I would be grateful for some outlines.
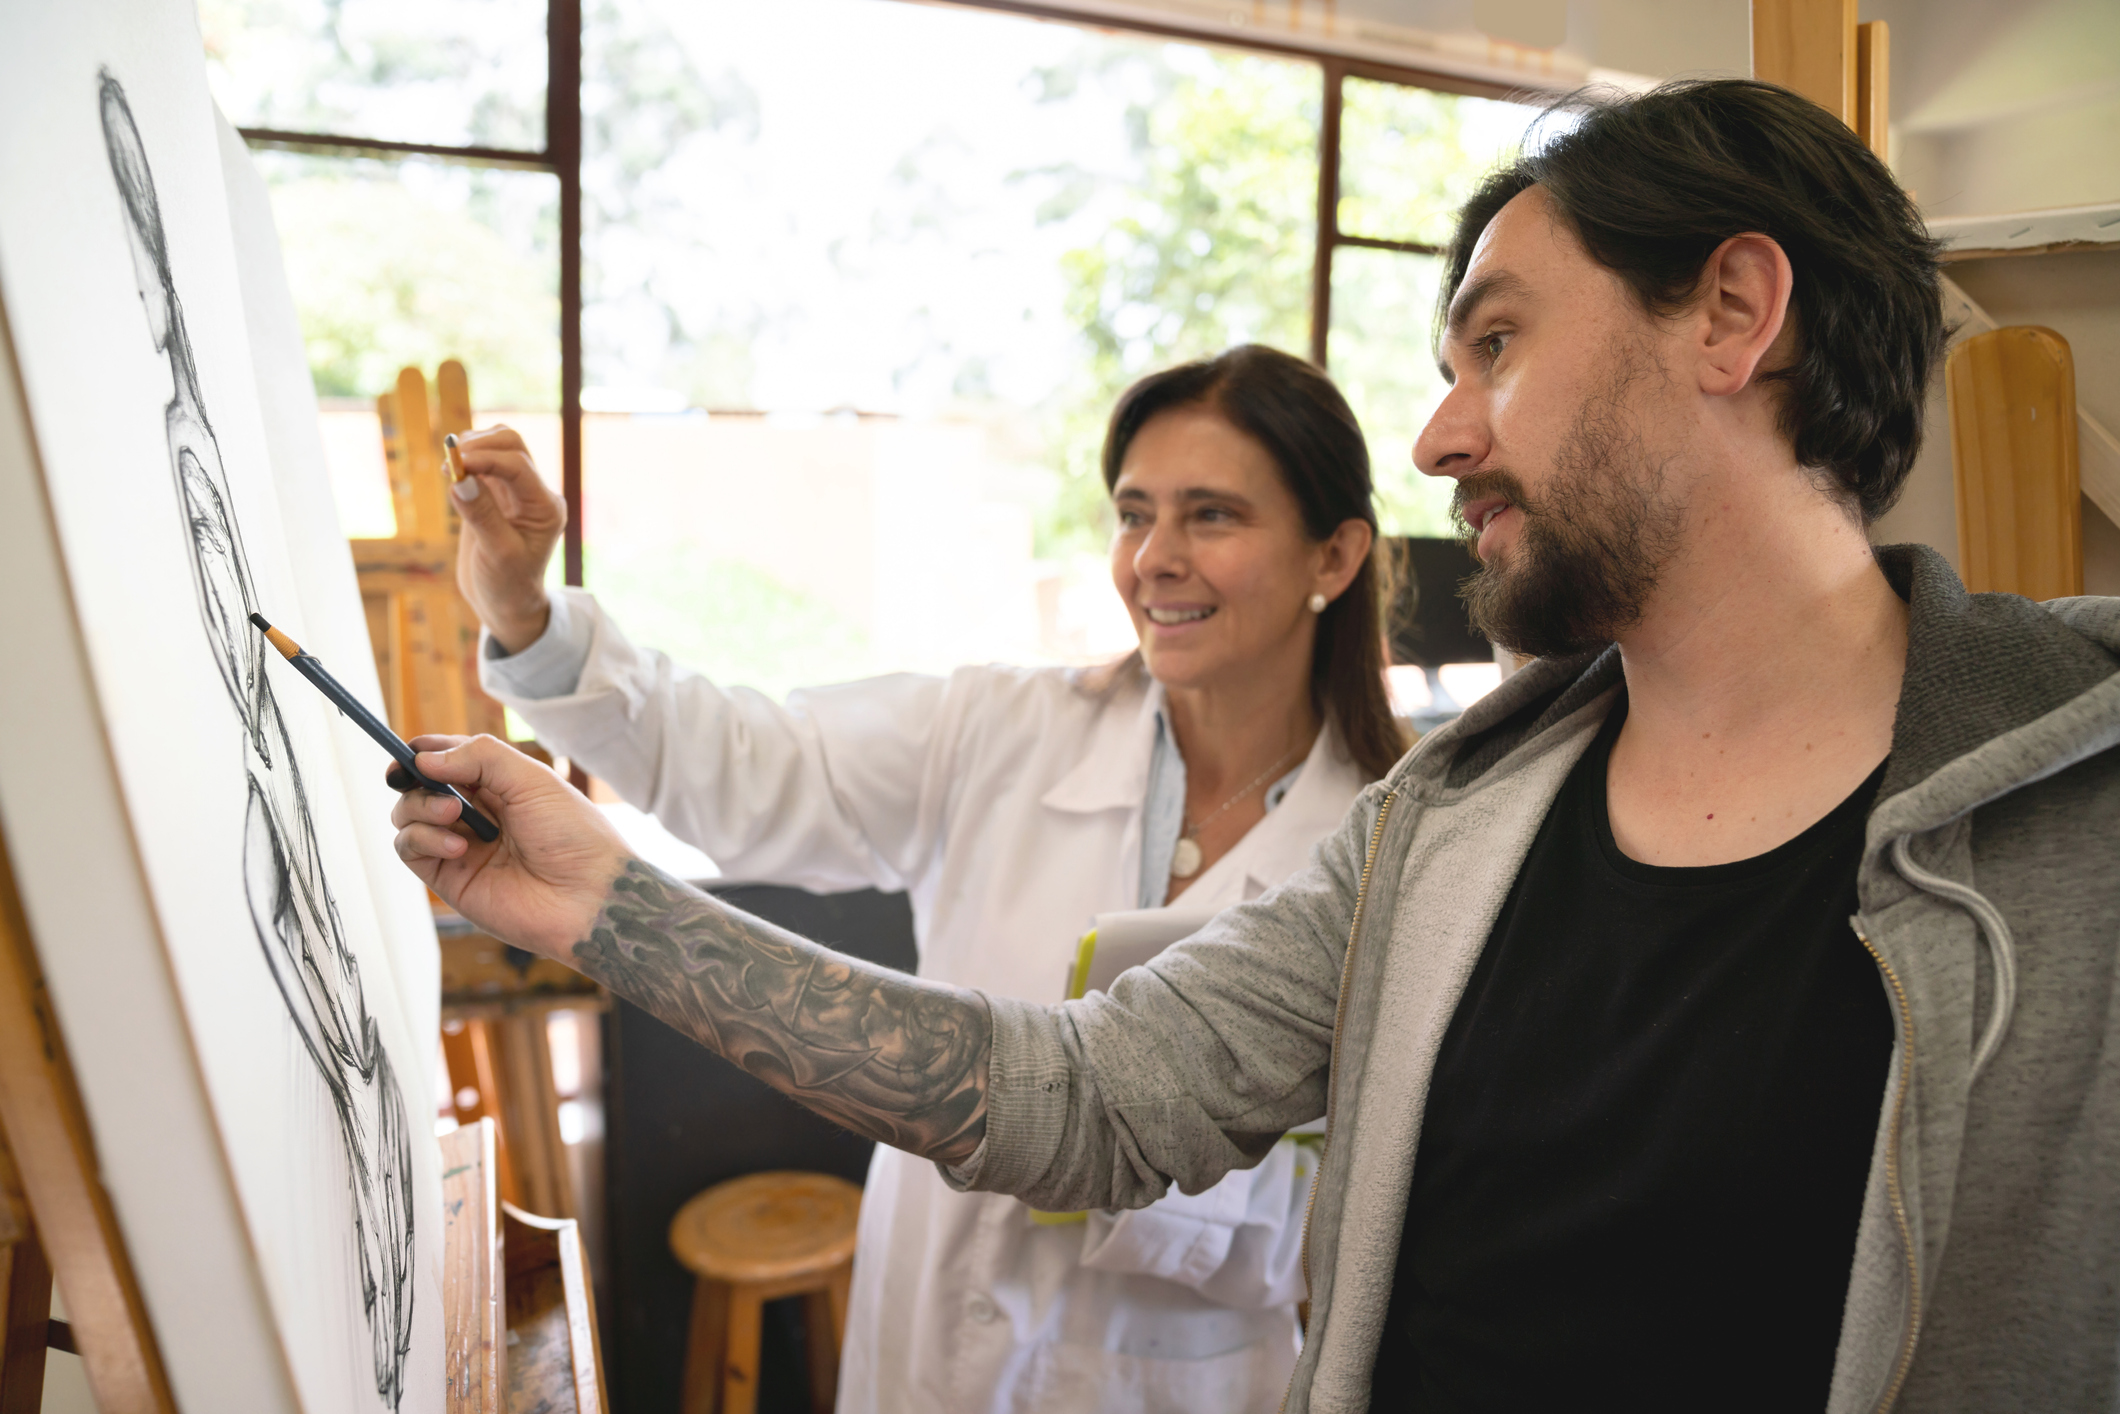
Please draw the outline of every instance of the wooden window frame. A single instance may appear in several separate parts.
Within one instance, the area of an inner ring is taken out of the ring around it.
[[[250,146],[332,155],[385,158],[424,157],[474,166],[550,172],[559,181],[559,275],[561,368],[561,485],[568,512],[563,551],[564,582],[583,584],[582,388],[583,352],[581,132],[582,0],[548,0],[545,147],[535,150],[394,141],[347,135],[246,127],[238,130]],[[1338,221],[1344,81],[1351,77],[1479,98],[1502,99],[1520,96],[1523,90],[1439,72],[1321,55],[1263,33],[1214,41],[1212,46],[1299,60],[1319,66],[1322,84],[1314,263],[1310,304],[1310,358],[1320,369],[1329,366],[1333,257],[1342,246],[1433,256],[1441,246],[1341,230]],[[964,7],[1201,44],[1210,43],[1184,27],[1140,20],[1100,27],[1068,7],[1029,0],[958,0]]]
[[[582,302],[581,75],[582,45],[581,0],[548,0],[545,147],[539,150],[414,143],[345,135],[245,127],[237,130],[250,146],[329,155],[385,158],[426,157],[471,166],[550,172],[559,182],[559,280],[561,367],[561,481],[568,512],[563,551],[565,584],[582,584]]]
[[[1343,231],[1338,223],[1345,80],[1349,77],[1486,99],[1510,99],[1522,92],[1505,86],[1443,75],[1336,59],[1319,60],[1323,71],[1317,194],[1316,242],[1311,299],[1311,361],[1320,368],[1329,368],[1333,259],[1339,247],[1374,249],[1413,255],[1439,255],[1444,249],[1439,245]]]

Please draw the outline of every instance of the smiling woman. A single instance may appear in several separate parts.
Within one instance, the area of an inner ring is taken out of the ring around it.
[[[1241,764],[1267,759],[1275,730],[1307,743],[1327,720],[1365,776],[1379,778],[1406,748],[1384,686],[1383,606],[1388,600],[1389,561],[1379,551],[1368,451],[1355,416],[1331,380],[1303,360],[1254,344],[1152,375],[1128,390],[1114,411],[1102,461],[1121,527],[1112,548],[1113,581],[1135,620],[1141,662],[1167,692],[1172,725],[1188,772],[1186,826],[1179,846],[1196,845],[1208,862],[1264,812],[1214,799],[1248,774]],[[1218,772],[1219,740],[1246,740],[1230,754],[1232,770]],[[1197,838],[1190,826],[1215,810],[1217,827]]]
[[[1293,356],[1248,345],[1137,383],[1114,413],[1103,461],[1119,521],[1110,567],[1140,648],[1096,670],[969,666],[942,678],[900,673],[772,698],[715,683],[627,640],[605,605],[580,590],[546,591],[543,572],[563,518],[518,435],[501,428],[463,439],[466,467],[486,490],[459,504],[465,530],[461,577],[489,630],[483,681],[539,734],[735,877],[824,891],[873,886],[910,895],[923,978],[1003,996],[1054,999],[1081,930],[1096,914],[1169,905],[1204,915],[1258,896],[1290,875],[1404,748],[1384,694],[1376,535],[1366,443],[1347,404],[1323,373]],[[1271,1411],[1294,1363],[1302,1218],[1311,1167],[1301,1146],[1265,1135],[1261,1162],[1197,1194],[1173,1194],[1143,1210],[1040,1224],[1012,1197],[954,1192],[930,1163],[879,1147],[866,1186],[845,1347],[841,1413],[916,1407]],[[745,1066],[799,1098],[815,1099],[818,1049],[852,1054],[829,1025],[806,1040],[805,1059],[746,1049]],[[727,1032],[700,1030],[696,968],[664,988],[627,976],[663,1018],[730,1055]],[[947,1018],[963,1057],[982,1056],[986,1022],[976,1006]],[[959,529],[948,562],[960,585],[978,585],[976,532]],[[676,966],[636,950],[573,955],[591,969]],[[643,876],[634,902],[654,913],[683,890]],[[866,973],[857,983],[889,1013],[902,992]]]

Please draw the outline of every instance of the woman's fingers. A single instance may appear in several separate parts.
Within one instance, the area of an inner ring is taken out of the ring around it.
[[[510,651],[522,651],[542,633],[550,607],[543,588],[546,565],[568,521],[565,503],[543,483],[519,435],[507,428],[498,428],[461,439],[458,446],[468,475],[451,489],[463,527],[457,567],[457,583],[487,629]]]
[[[488,427],[457,434],[459,451],[467,456],[474,451],[482,453],[506,451],[527,452],[527,445],[519,432],[503,423]]]
[[[476,477],[489,477],[505,485],[524,511],[556,514],[564,518],[565,505],[541,479],[532,457],[513,433],[508,432],[513,445],[459,442],[459,449],[466,471]]]

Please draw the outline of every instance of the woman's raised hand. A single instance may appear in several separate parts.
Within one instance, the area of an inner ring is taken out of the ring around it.
[[[397,853],[423,882],[452,907],[495,938],[573,965],[573,947],[584,940],[632,855],[602,812],[551,769],[492,737],[423,736],[413,740],[420,772],[457,788],[500,824],[495,843],[482,843],[456,822],[462,808],[452,797],[416,790],[403,794],[393,809]]]
[[[524,650],[544,632],[550,608],[543,582],[547,564],[566,524],[566,503],[543,483],[521,436],[511,428],[497,427],[461,435],[457,444],[468,476],[453,489],[462,524],[457,572],[459,586],[490,633],[510,653]]]

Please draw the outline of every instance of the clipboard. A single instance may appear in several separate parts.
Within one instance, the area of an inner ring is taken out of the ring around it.
[[[1069,961],[1063,995],[1066,1000],[1078,1000],[1092,991],[1108,991],[1113,981],[1124,971],[1148,961],[1169,946],[1199,931],[1214,915],[1214,911],[1160,908],[1094,914],[1091,928],[1079,938]],[[1086,1222],[1087,1212],[1051,1212],[1031,1208],[1029,1218],[1035,1226],[1060,1226]]]
[[[1069,965],[1064,995],[1067,1000],[1079,999],[1091,991],[1107,991],[1121,972],[1143,964],[1173,944],[1197,933],[1216,915],[1213,910],[1158,908],[1104,913],[1093,916],[1091,928],[1078,941]]]

